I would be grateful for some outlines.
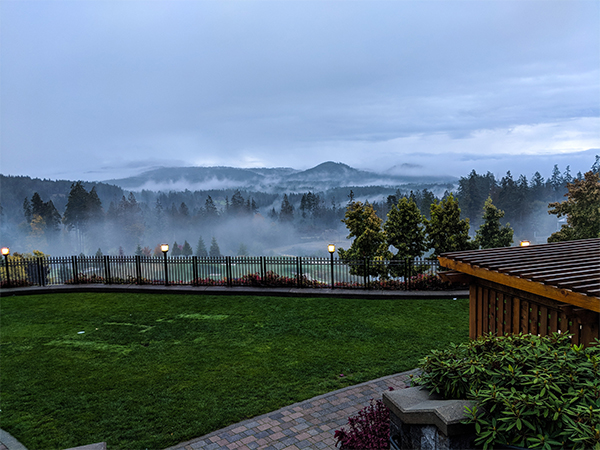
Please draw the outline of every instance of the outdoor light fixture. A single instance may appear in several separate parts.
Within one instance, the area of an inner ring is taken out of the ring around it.
[[[531,245],[530,241],[526,240],[524,240],[520,242],[520,246],[522,247],[526,247]]]
[[[8,257],[10,253],[10,249],[7,247],[2,247],[1,252],[1,254],[5,257],[5,261],[6,267],[5,266],[6,282],[6,286],[9,287],[11,286],[9,270],[9,264]]]
[[[165,286],[169,286],[168,274],[167,253],[169,250],[169,245],[167,244],[162,244],[161,243],[160,248],[163,253],[164,257],[164,264],[165,282]]]
[[[330,254],[331,260],[331,289],[334,289],[334,262],[333,257],[335,250],[335,245],[333,244],[329,244],[328,246],[328,250]]]

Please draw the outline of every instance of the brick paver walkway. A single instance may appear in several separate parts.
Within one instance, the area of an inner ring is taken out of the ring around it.
[[[236,449],[286,450],[335,448],[334,431],[347,424],[348,416],[354,415],[368,404],[371,399],[380,399],[383,392],[390,389],[402,389],[410,384],[409,377],[415,370],[385,377],[329,393],[241,422],[192,440],[168,448],[167,450],[201,450]]]

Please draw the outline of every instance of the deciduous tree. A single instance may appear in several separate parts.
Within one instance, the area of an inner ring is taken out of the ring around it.
[[[373,207],[367,201],[364,205],[361,201],[353,201],[348,206],[346,212],[345,217],[342,221],[346,226],[350,232],[347,238],[350,239],[354,238],[350,248],[346,250],[342,248],[338,248],[338,253],[341,259],[346,260],[359,260],[364,259],[373,260],[376,258],[383,259],[389,257],[388,246],[386,241],[385,234],[382,229],[382,221],[377,215]],[[387,275],[387,270],[382,272],[382,268],[371,265],[368,272],[369,275]],[[363,265],[355,265],[351,267],[350,273],[358,275],[365,275]]]

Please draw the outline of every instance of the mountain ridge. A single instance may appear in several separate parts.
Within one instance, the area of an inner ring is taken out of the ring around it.
[[[231,188],[263,190],[267,192],[287,191],[294,192],[313,190],[321,191],[334,187],[357,186],[399,186],[410,183],[442,184],[457,181],[455,177],[414,176],[379,173],[357,169],[340,162],[327,161],[303,171],[287,167],[271,168],[239,168],[224,166],[190,167],[173,167],[153,169],[135,176],[117,179],[104,180],[103,182],[121,187],[123,189],[134,191],[148,190],[153,191],[178,190],[199,190]]]

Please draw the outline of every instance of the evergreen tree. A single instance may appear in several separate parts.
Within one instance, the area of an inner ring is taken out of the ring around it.
[[[26,197],[23,203],[23,212],[25,219],[26,223],[30,223],[33,217],[33,215],[30,201]]]
[[[173,256],[181,256],[182,252],[181,248],[180,247],[177,243],[176,241],[175,241],[172,247],[171,254]]]
[[[591,168],[591,170],[593,173],[600,174],[600,155],[596,155],[595,157],[595,161]],[[584,178],[579,178],[580,180]]]
[[[245,201],[239,190],[236,190],[231,199],[229,208],[229,212],[235,216],[238,216],[243,214],[245,210]]]
[[[243,243],[241,243],[237,253],[237,256],[249,256],[249,254],[246,245]]]
[[[387,220],[383,227],[386,234],[387,244],[396,248],[397,252],[392,258],[402,260],[408,258],[412,259],[421,256],[427,248],[425,244],[425,233],[423,225],[423,217],[415,202],[411,199],[404,197],[397,204],[393,206],[387,216]]]
[[[143,255],[142,250],[142,248],[140,244],[138,243],[135,251],[135,255],[137,256],[141,256]]]
[[[562,225],[561,230],[553,234],[548,238],[548,242],[553,242],[592,238],[596,238],[600,237],[600,174],[591,171],[584,173],[584,180],[576,180],[567,186],[567,201],[550,203],[548,207],[553,208],[547,212],[550,214],[556,214],[559,218],[563,216],[567,216],[567,224]]]
[[[194,253],[193,252],[191,245],[185,240],[183,247],[181,252],[183,256],[190,256]]]
[[[103,256],[103,254],[100,248],[99,247],[95,255],[98,258],[102,258]]]
[[[479,247],[483,249],[502,247],[507,247],[512,244],[514,231],[510,228],[509,224],[502,226],[499,220],[504,216],[504,212],[496,208],[492,203],[492,199],[488,197],[484,206],[483,223],[476,232],[475,244]]]
[[[221,253],[215,237],[213,237],[211,241],[211,244],[209,252],[209,256],[212,257],[221,257],[222,255]]]
[[[294,215],[294,208],[289,201],[287,194],[284,195],[279,216],[279,220],[282,222],[292,222]]]
[[[206,198],[205,205],[205,213],[207,220],[212,221],[216,220],[218,216],[218,210],[214,203],[214,202],[210,195]]]
[[[68,230],[75,230],[80,251],[83,251],[84,247],[84,235],[87,230],[90,217],[88,205],[89,195],[83,186],[82,181],[77,182],[72,184],[65,211],[63,221],[67,227]]]
[[[446,252],[472,249],[474,247],[469,237],[469,219],[460,220],[460,210],[457,201],[451,193],[447,197],[431,205],[431,219],[425,221],[425,230],[428,237],[427,241],[429,248],[433,249],[433,256],[437,257],[441,254]]]
[[[199,237],[199,238],[196,249],[196,256],[201,257],[206,257],[209,255],[202,237]]]

